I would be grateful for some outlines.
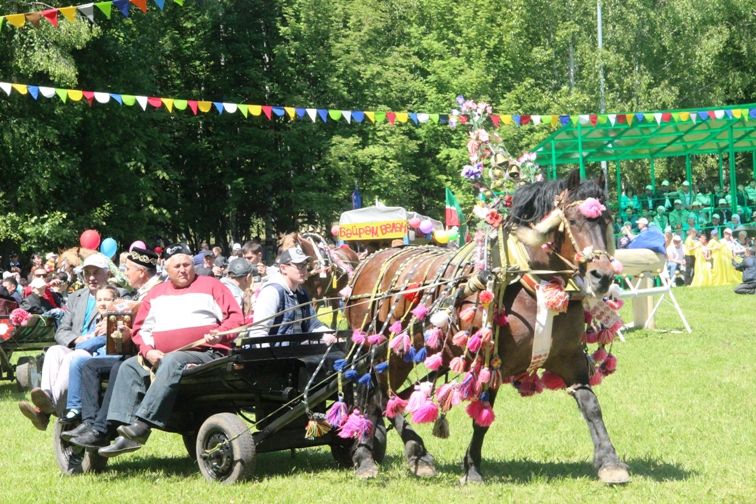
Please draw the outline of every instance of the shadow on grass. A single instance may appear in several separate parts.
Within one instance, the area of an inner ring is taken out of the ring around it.
[[[482,469],[487,482],[527,483],[537,480],[576,479],[583,478],[596,479],[596,472],[590,462],[545,462],[526,459],[505,461],[484,460]],[[677,464],[647,459],[626,459],[631,477],[644,477],[658,482],[671,481],[680,481],[689,479],[695,472],[684,469]],[[462,464],[441,464],[436,466],[440,473],[457,473],[462,474]]]
[[[0,384],[0,398],[9,398],[17,400],[21,400],[26,398],[26,394],[23,392],[18,390],[18,385],[14,382],[4,382]]]

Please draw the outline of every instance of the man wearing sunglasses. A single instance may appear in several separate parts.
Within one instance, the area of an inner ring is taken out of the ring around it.
[[[255,303],[253,317],[254,325],[249,335],[255,337],[271,335],[283,335],[318,332],[328,332],[332,330],[318,319],[310,302],[310,297],[302,287],[307,278],[307,268],[309,259],[298,246],[282,251],[277,261],[279,268],[280,274],[273,276],[262,288]]]

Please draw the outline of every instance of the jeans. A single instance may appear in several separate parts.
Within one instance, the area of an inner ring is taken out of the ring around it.
[[[123,361],[123,357],[118,356],[100,358],[96,357],[88,360],[83,367],[81,376],[82,380],[82,420],[102,434],[108,433],[107,414],[114,386],[119,368]],[[108,382],[108,386],[102,398],[100,398],[102,383],[106,378]]]
[[[69,378],[66,409],[70,410],[73,409],[81,411],[82,407],[82,393],[92,393],[99,394],[99,390],[86,390],[82,388],[82,376],[83,368],[87,361],[94,357],[98,357],[111,360],[119,358],[121,356],[104,356],[105,347],[102,347],[92,355],[75,355],[72,359],[69,368]]]

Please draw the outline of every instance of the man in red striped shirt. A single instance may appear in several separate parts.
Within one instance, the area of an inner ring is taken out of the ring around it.
[[[190,250],[186,245],[180,244],[166,249],[168,281],[153,288],[142,302],[134,322],[132,339],[139,348],[139,355],[125,361],[118,372],[108,413],[108,422],[122,424],[117,430],[119,435],[112,444],[98,450],[101,455],[111,457],[139,449],[147,440],[153,427],[164,428],[170,417],[177,395],[176,384],[180,381],[183,370],[189,365],[200,365],[227,354],[235,335],[222,336],[218,334],[243,324],[243,313],[229,290],[213,277],[196,275]],[[156,371],[154,379],[150,384],[150,373],[138,360],[139,356]]]

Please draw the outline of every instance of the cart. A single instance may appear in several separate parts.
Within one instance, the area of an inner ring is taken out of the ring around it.
[[[0,380],[16,381],[20,390],[29,390],[39,384],[43,356],[42,353],[31,356],[20,356],[15,364],[11,359],[15,352],[41,351],[55,343],[55,325],[53,319],[37,315],[32,315],[25,326],[14,327],[10,320],[10,313],[19,306],[15,301],[2,298],[0,302]]]

